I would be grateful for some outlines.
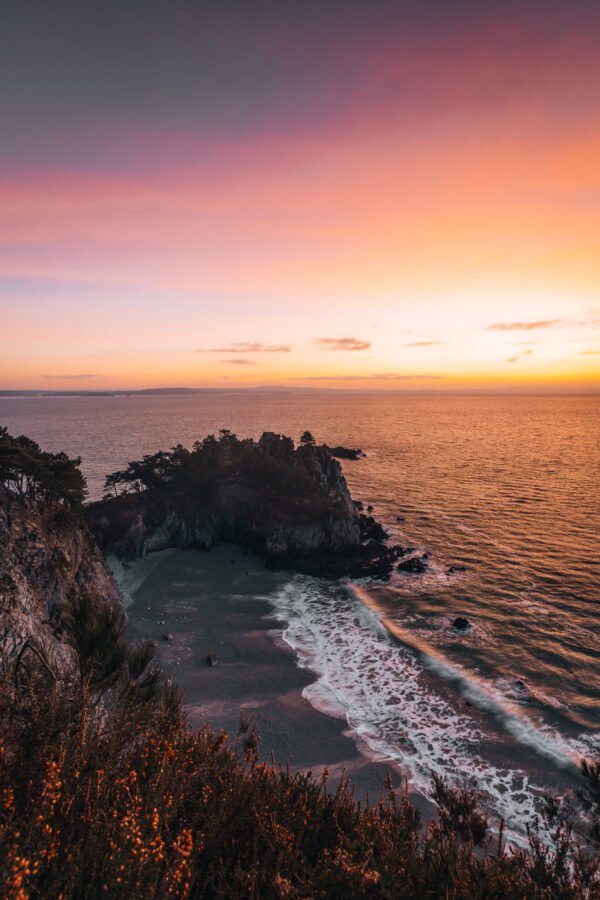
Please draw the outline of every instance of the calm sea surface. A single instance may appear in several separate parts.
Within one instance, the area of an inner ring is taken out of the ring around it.
[[[592,397],[235,394],[139,397],[0,399],[0,421],[13,433],[26,433],[47,448],[81,455],[92,498],[101,495],[104,476],[139,455],[182,442],[185,446],[223,427],[256,438],[265,429],[297,436],[308,427],[320,441],[364,448],[368,458],[342,464],[353,495],[371,505],[397,541],[430,553],[430,569],[420,577],[395,574],[390,584],[337,585],[303,577],[292,578],[275,603],[286,625],[285,638],[316,678],[307,695],[317,707],[344,715],[364,752],[396,763],[425,790],[431,770],[476,784],[489,798],[490,805],[517,824],[532,815],[541,791],[568,785],[573,761],[600,753],[600,490],[599,475],[600,399]],[[456,615],[467,616],[473,627],[463,635],[451,626]],[[451,565],[466,566],[465,572],[447,573]]]

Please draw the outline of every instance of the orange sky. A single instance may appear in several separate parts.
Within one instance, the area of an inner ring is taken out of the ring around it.
[[[262,83],[239,102],[240,82],[224,91],[209,122],[198,121],[192,96],[172,122],[166,99],[143,113],[117,114],[101,90],[61,105],[60,85],[51,89],[46,105],[57,105],[54,120],[16,103],[14,146],[0,157],[0,388],[97,389],[113,387],[274,385],[370,388],[541,387],[582,389],[600,386],[600,69],[587,18],[573,6],[572,19],[559,16],[540,33],[535,14],[473,19],[467,3],[469,14],[447,34],[441,21],[397,16],[389,29],[371,22],[368,40],[353,26],[333,49],[327,39],[330,22],[306,23],[307,35],[285,20],[258,42],[250,20],[222,44],[229,54],[234,48],[240,74],[259,72],[282,77],[270,96]],[[198,23],[198,41],[214,42],[215,30]],[[212,65],[223,64],[218,40]]]

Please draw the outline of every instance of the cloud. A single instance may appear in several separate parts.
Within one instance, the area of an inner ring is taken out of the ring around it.
[[[200,353],[204,352],[217,353],[269,353],[290,352],[293,345],[269,345],[258,342],[234,342],[225,347],[213,348],[197,348],[194,352]]]
[[[357,351],[366,350],[371,347],[371,342],[361,340],[351,337],[343,338],[320,338],[316,339],[316,343],[323,349],[344,351],[345,350]]]
[[[559,324],[564,323],[565,319],[554,319],[550,320],[542,320],[526,322],[495,323],[486,327],[486,330],[495,331],[502,331],[523,330],[527,331],[551,327]]]
[[[83,374],[42,374],[37,376],[44,379],[57,380],[78,380],[93,379],[99,377],[97,374],[92,374],[87,373]]]
[[[523,356],[528,355],[533,353],[533,349],[528,349],[526,350],[525,350],[521,353],[507,359],[506,362],[510,362],[511,363],[516,361],[523,357]]]
[[[247,359],[230,358],[229,358],[219,360],[222,363],[233,365],[256,365],[255,361]]]
[[[403,344],[403,346],[410,347],[421,347],[436,346],[441,344],[445,342],[439,341],[415,341],[411,342],[407,342]]]
[[[401,381],[423,379],[442,379],[446,377],[444,374],[422,373],[409,374],[395,373],[375,373],[362,375],[355,374],[337,375],[309,376],[297,376],[292,380],[313,381],[322,381],[326,380],[341,381],[362,381],[385,380],[396,380]]]
[[[578,355],[600,355],[600,350],[584,350],[582,351],[578,351]]]

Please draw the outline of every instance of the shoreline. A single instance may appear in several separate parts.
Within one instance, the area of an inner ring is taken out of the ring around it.
[[[414,666],[405,671],[402,658],[389,659],[389,650],[380,647],[380,636],[368,628],[361,639],[373,642],[365,652],[358,650],[362,666],[355,685],[352,665],[335,670],[333,688],[311,664],[315,647],[303,637],[306,626],[328,636],[334,656],[344,646],[356,663],[354,644],[346,646],[343,638],[361,627],[360,612],[334,602],[327,613],[319,603],[306,605],[305,595],[322,591],[320,580],[268,568],[264,560],[233,545],[222,544],[209,551],[194,549],[160,551],[124,567],[132,603],[128,608],[130,636],[136,641],[150,637],[157,646],[157,663],[183,691],[184,706],[192,728],[208,722],[216,732],[224,731],[235,746],[241,719],[254,721],[260,741],[259,759],[318,777],[327,771],[328,791],[334,791],[342,778],[347,777],[358,801],[374,803],[384,794],[388,778],[397,792],[405,791],[426,824],[438,811],[429,797],[422,770],[432,756],[431,770],[452,780],[452,759],[461,771],[471,743],[455,744],[437,720],[440,702],[459,733],[475,728],[477,746],[484,748],[469,783],[488,796],[486,806],[493,819],[505,818],[510,839],[518,846],[525,840],[524,822],[533,821],[544,782],[535,785],[506,750],[503,723],[496,723],[489,732],[490,711],[472,703],[455,705],[452,687],[440,694],[438,684],[433,686],[432,708],[423,709],[430,679],[426,665],[423,671],[425,695],[415,682]],[[394,708],[403,703],[398,721],[399,733],[412,734],[420,762],[396,758],[385,749],[394,725]],[[369,681],[374,666],[388,667],[397,687],[384,686],[373,709],[362,709],[364,677]],[[541,774],[537,752],[518,741],[514,751],[528,772]],[[338,685],[359,707],[338,704],[335,677],[353,679]],[[371,713],[384,730],[374,732]],[[376,613],[362,599],[361,604],[371,617]],[[216,666],[208,663],[209,656],[216,656]],[[450,755],[438,766],[445,749]]]
[[[125,568],[127,583],[121,588],[131,599],[128,630],[134,641],[149,637],[156,642],[156,661],[183,691],[185,708],[192,727],[208,721],[216,731],[223,730],[235,741],[241,716],[255,720],[260,740],[260,758],[319,776],[327,769],[329,790],[335,789],[344,774],[351,780],[357,800],[376,802],[385,787],[388,774],[396,790],[404,790],[404,780],[391,761],[376,761],[361,751],[344,715],[319,711],[304,695],[305,689],[316,682],[318,676],[300,666],[296,654],[284,637],[285,624],[268,598],[290,582],[290,573],[268,569],[261,558],[247,555],[234,545],[221,545],[209,551],[177,550],[160,553],[160,559],[136,561]],[[410,791],[410,798],[426,817],[434,807],[421,794]],[[215,667],[206,663],[209,654],[218,657]]]

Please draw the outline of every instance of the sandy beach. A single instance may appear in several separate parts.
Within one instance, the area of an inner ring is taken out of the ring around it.
[[[132,639],[152,638],[156,643],[158,662],[183,690],[186,709],[193,726],[209,719],[216,730],[222,729],[235,739],[241,715],[255,717],[261,740],[260,756],[297,768],[320,774],[326,766],[330,774],[330,786],[335,786],[344,771],[351,777],[358,799],[378,798],[390,767],[386,764],[370,760],[360,753],[353,739],[346,734],[346,720],[319,712],[301,695],[304,688],[315,680],[311,672],[298,667],[294,653],[281,637],[281,624],[276,619],[267,598],[288,582],[290,574],[267,569],[261,559],[241,552],[237,547],[224,545],[208,553],[194,550],[168,551],[137,561],[120,574],[128,587],[129,632]],[[206,658],[215,654],[218,663],[211,667]],[[401,785],[400,774],[392,772],[393,783]]]

